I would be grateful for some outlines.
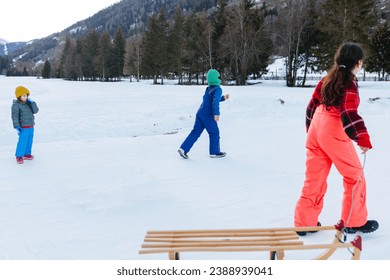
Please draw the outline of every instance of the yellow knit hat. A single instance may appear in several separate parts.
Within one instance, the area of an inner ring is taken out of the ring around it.
[[[16,86],[15,93],[16,98],[22,97],[21,96],[26,94],[30,94],[29,90],[26,88],[22,86],[18,86],[17,88]]]

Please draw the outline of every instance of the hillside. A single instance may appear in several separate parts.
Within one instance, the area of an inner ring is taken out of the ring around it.
[[[7,55],[11,55],[19,49],[20,49],[26,46],[28,44],[25,42],[7,42],[7,41],[0,38],[0,56]]]
[[[85,35],[90,30],[95,29],[102,32],[107,31],[112,37],[117,29],[121,28],[126,38],[144,29],[149,15],[164,9],[169,17],[173,14],[177,6],[181,6],[183,10],[187,12],[192,11],[196,12],[209,9],[213,7],[215,1],[209,0],[199,0],[195,2],[187,0],[150,0],[146,1],[140,0],[123,0],[100,11],[88,18],[72,25],[60,32],[52,34],[44,38],[35,40],[28,44],[24,43],[21,47],[19,44],[17,49],[12,48],[12,44],[7,44],[6,47],[11,58],[19,57],[21,61],[31,61],[35,62],[42,61],[49,57],[51,57],[56,53],[56,49],[60,46],[67,36],[75,38]],[[5,53],[4,48],[0,47],[0,55]]]

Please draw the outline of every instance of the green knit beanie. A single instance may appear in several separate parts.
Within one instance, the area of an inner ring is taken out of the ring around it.
[[[212,69],[208,71],[207,76],[206,74],[207,80],[209,85],[214,85],[219,86],[221,83],[220,74],[217,70],[213,69]]]

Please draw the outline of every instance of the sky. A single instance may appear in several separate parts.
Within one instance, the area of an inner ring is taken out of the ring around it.
[[[0,6],[1,10],[0,25],[0,38],[10,42],[27,41],[42,38],[50,35],[56,32],[60,32],[78,21],[83,20],[93,15],[99,11],[120,1],[118,0],[76,0],[58,1],[36,0],[32,1],[28,0],[13,0],[11,1],[2,1]]]

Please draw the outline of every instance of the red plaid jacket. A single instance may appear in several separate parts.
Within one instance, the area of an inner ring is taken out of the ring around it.
[[[346,88],[341,102],[338,108],[340,112],[341,120],[345,131],[349,138],[355,141],[359,146],[363,147],[372,148],[369,135],[365,126],[364,121],[357,111],[360,101],[357,82],[353,80]],[[322,79],[317,85],[315,89],[311,99],[307,107],[306,112],[306,129],[308,130],[314,114],[317,107],[321,101],[321,89],[323,82]]]

